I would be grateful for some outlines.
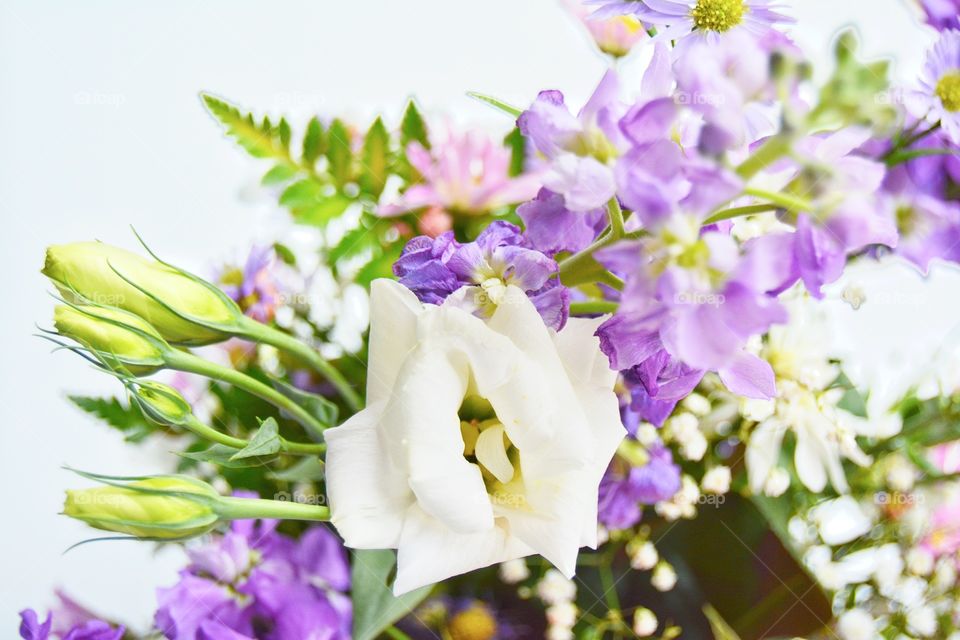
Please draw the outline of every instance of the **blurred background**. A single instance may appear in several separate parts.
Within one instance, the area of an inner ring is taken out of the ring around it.
[[[510,122],[464,95],[469,89],[489,93],[522,106],[542,88],[561,88],[575,106],[587,97],[606,66],[581,28],[557,0],[407,0],[249,2],[234,0],[150,3],[115,0],[1,0],[0,9],[0,255],[4,285],[0,444],[0,576],[0,635],[11,637],[20,608],[50,606],[54,587],[62,587],[95,610],[108,611],[139,628],[148,625],[156,587],[170,584],[184,557],[179,549],[124,542],[90,544],[64,554],[69,545],[92,536],[85,526],[58,516],[64,487],[81,484],[60,465],[123,475],[168,471],[173,462],[160,445],[135,447],[68,404],[66,394],[114,394],[119,387],[66,352],[51,355],[49,345],[31,336],[37,324],[48,327],[52,305],[47,282],[38,274],[46,244],[95,238],[135,249],[131,224],[166,258],[204,275],[245,254],[253,240],[270,238],[285,216],[256,185],[264,168],[228,141],[202,107],[197,93],[204,89],[259,113],[286,114],[296,127],[314,114],[367,120],[378,112],[396,124],[407,98],[415,95],[429,115],[507,132]],[[847,357],[850,376],[874,389],[875,402],[894,397],[910,384],[928,384],[956,363],[960,314],[960,272],[939,265],[927,281],[897,262],[856,266],[830,293],[826,306],[834,320],[836,349]],[[826,73],[838,29],[856,24],[868,56],[893,59],[895,79],[909,85],[916,78],[932,33],[922,27],[907,0],[801,0],[792,11],[800,22],[793,35]],[[842,300],[843,290],[867,297],[859,311]],[[638,61],[626,61],[626,81],[639,76]]]

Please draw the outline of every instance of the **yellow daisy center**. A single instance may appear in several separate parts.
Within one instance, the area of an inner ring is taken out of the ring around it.
[[[473,605],[453,616],[448,623],[448,630],[451,640],[489,640],[495,637],[497,630],[496,621],[487,608],[478,603]]]
[[[945,109],[950,112],[960,112],[960,71],[953,71],[943,76],[939,81],[935,91],[937,96],[941,101]]]
[[[697,30],[723,33],[741,24],[744,16],[747,11],[745,0],[698,0],[695,7],[691,11],[691,16]]]

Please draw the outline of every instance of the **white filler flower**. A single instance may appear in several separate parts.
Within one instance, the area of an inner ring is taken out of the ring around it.
[[[601,320],[571,319],[559,334],[548,329],[529,299],[520,290],[510,291],[491,318],[483,320],[451,305],[422,305],[406,287],[387,279],[372,283],[367,407],[341,426],[327,431],[327,485],[333,522],[350,548],[398,548],[398,570],[393,592],[400,594],[471,570],[538,553],[552,562],[566,577],[573,577],[579,547],[597,544],[597,493],[600,480],[624,434],[614,389],[615,378],[593,334]]]

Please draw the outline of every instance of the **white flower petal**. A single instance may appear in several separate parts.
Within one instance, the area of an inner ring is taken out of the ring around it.
[[[750,436],[745,455],[745,459],[751,491],[756,495],[761,495],[765,485],[778,459],[786,427],[777,420],[771,418],[758,425]]]
[[[510,482],[513,478],[515,470],[506,453],[506,446],[504,441],[505,431],[503,425],[495,425],[487,428],[479,434],[475,448],[475,454],[478,462],[494,475],[498,481],[505,484]]]
[[[367,374],[367,404],[371,405],[386,399],[389,395],[401,365],[409,352],[416,344],[417,317],[423,312],[423,306],[413,293],[395,281],[384,279],[377,279],[371,283],[370,312],[371,323],[369,342],[369,352],[378,354],[376,358],[370,358]]]
[[[568,374],[573,384],[591,384],[603,388],[612,389],[616,381],[618,372],[611,369],[608,358],[599,350],[599,339],[594,335],[597,329],[609,316],[593,319],[569,318],[563,330],[554,335],[554,342]],[[595,348],[587,348],[587,345],[595,345]]]

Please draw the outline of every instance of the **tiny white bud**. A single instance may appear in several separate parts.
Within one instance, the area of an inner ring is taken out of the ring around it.
[[[729,467],[723,466],[717,466],[708,470],[704,476],[701,485],[704,492],[720,495],[726,494],[730,490],[731,480],[731,471]]]
[[[920,576],[928,576],[933,572],[935,563],[935,558],[929,551],[921,547],[914,547],[907,553],[906,562],[909,571],[914,574]]]
[[[556,626],[552,626],[547,629],[546,638],[548,640],[573,640],[574,636],[572,629],[568,627]]]
[[[631,567],[636,570],[645,571],[652,569],[656,565],[659,560],[659,555],[653,543],[648,541],[640,545],[630,556]]]
[[[531,575],[524,559],[519,559],[510,560],[499,565],[499,576],[501,581],[507,584],[515,584],[525,580]]]
[[[702,395],[695,393],[690,393],[682,402],[682,406],[693,414],[701,417],[709,414],[712,409],[710,401]]]
[[[648,637],[653,635],[656,631],[658,627],[658,621],[656,615],[648,609],[643,607],[640,607],[635,610],[633,621],[633,630],[636,635],[640,637]]]
[[[783,468],[777,467],[771,471],[764,485],[764,495],[771,497],[780,497],[789,489],[791,481],[789,473]]]
[[[546,617],[549,625],[570,628],[574,626],[577,620],[578,612],[577,606],[571,602],[562,602],[549,606],[546,611]]]
[[[874,640],[877,636],[876,624],[872,616],[864,610],[858,608],[847,611],[839,618],[837,630],[839,635],[842,640]]]
[[[907,612],[907,623],[909,628],[912,632],[924,637],[931,637],[937,632],[938,624],[935,611],[928,605],[915,606]]]
[[[660,432],[655,426],[649,423],[641,423],[638,427],[636,435],[636,440],[646,447],[660,440]]]
[[[548,605],[572,601],[576,598],[576,585],[565,577],[560,572],[555,569],[549,569],[537,585],[537,595]]]
[[[677,582],[677,574],[671,565],[665,561],[661,561],[655,568],[651,577],[651,584],[659,591],[664,592],[672,590]]]

